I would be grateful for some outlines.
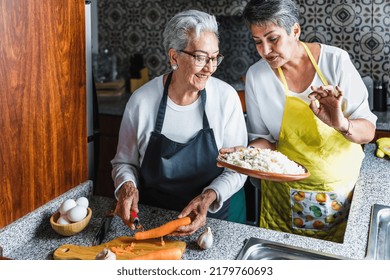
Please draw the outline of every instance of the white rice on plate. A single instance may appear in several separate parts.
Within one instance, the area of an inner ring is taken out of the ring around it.
[[[270,173],[287,174],[292,174],[297,175],[306,173],[305,169],[301,166],[296,163],[280,152],[269,149],[263,149],[252,147],[248,147],[234,152],[222,155],[222,160],[227,163],[248,169],[266,172]]]

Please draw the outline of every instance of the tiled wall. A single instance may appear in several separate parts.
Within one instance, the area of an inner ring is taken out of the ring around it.
[[[168,70],[168,61],[162,46],[162,33],[167,20],[180,11],[191,8],[205,11],[216,15],[220,24],[221,53],[225,54],[225,59],[218,69],[215,75],[229,82],[238,81],[252,63],[259,59],[249,33],[240,16],[248,0],[114,0],[98,0],[99,34],[99,50],[108,49],[116,54],[122,73],[128,73],[130,56],[136,53],[141,53],[152,78]],[[376,0],[372,1],[364,0],[297,0],[301,8],[302,41],[316,41],[340,47],[348,51],[356,67],[362,75],[368,75],[375,79],[389,79],[390,65],[390,0]]]

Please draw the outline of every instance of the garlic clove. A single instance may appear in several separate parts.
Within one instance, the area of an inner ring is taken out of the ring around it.
[[[200,234],[197,239],[197,243],[201,249],[207,249],[211,247],[213,243],[213,237],[212,232],[210,227],[207,227],[205,231],[201,234]]]
[[[101,252],[96,255],[95,259],[98,260],[116,260],[116,256],[111,250],[104,248]]]

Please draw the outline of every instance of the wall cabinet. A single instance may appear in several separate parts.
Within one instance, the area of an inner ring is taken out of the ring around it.
[[[85,12],[85,1],[63,0],[42,1],[38,0],[0,0],[0,113],[0,132],[0,229],[84,181],[88,179],[86,111]]]

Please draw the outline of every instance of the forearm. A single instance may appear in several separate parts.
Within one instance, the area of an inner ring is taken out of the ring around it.
[[[134,166],[129,164],[113,164],[112,174],[112,178],[114,182],[115,192],[117,198],[117,193],[122,185],[126,182],[133,182],[136,187],[137,187],[138,183],[138,172],[137,167]]]
[[[205,206],[206,205],[208,207],[217,199],[217,195],[215,191],[211,189],[206,189],[201,195],[202,200]]]
[[[135,185],[134,181],[128,181],[124,182],[121,186],[120,184],[119,186],[115,188],[114,192],[114,196],[117,200],[119,199],[119,195],[121,191],[122,188],[123,190],[123,186],[126,184],[127,184],[131,183],[133,187],[134,186],[136,188],[137,188],[136,183]]]
[[[213,182],[202,191],[205,192],[209,190],[213,190],[216,194],[215,200],[209,205],[209,212],[214,213],[221,209],[223,203],[238,191],[239,191],[244,184],[247,178],[247,176],[228,169],[224,169],[223,173],[213,180]]]
[[[369,121],[365,119],[349,119],[345,118],[342,123],[340,127],[333,127],[338,131],[343,134],[345,138],[352,142],[359,144],[365,144],[370,142],[374,138],[375,134],[375,126]]]

